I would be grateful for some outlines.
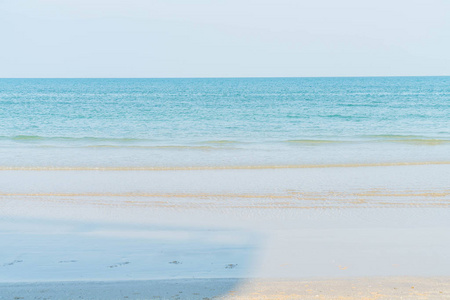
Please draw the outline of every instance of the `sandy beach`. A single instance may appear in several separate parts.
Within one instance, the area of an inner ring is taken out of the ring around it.
[[[175,170],[84,170],[1,170],[0,175],[0,217],[2,247],[0,251],[0,299],[36,299],[44,298],[121,299],[127,297],[135,299],[222,299],[363,299],[440,299],[450,296],[449,219],[450,192],[447,182],[449,172],[446,164],[407,165],[342,167]]]

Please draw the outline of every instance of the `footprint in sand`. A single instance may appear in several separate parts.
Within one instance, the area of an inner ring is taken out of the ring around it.
[[[109,266],[109,268],[115,268],[129,264],[131,263],[129,262],[122,262],[124,263],[119,263]]]
[[[14,260],[14,261],[7,263],[3,264],[3,266],[11,266],[17,263],[20,263],[24,261],[22,260]]]
[[[228,269],[232,269],[236,267],[237,267],[238,264],[229,264],[224,267]]]
[[[67,260],[63,261],[59,261],[59,263],[74,263],[78,261],[76,260]]]

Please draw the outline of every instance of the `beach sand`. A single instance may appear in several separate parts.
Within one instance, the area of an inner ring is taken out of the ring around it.
[[[450,297],[450,191],[448,187],[449,169],[445,164],[304,168],[170,170],[1,170],[0,175],[0,299],[125,299],[200,299],[218,297],[234,299],[443,299]]]
[[[225,299],[445,299],[450,297],[450,277],[434,278],[402,277],[391,277],[389,278],[358,278],[304,281],[296,280],[257,280],[251,281],[245,284],[237,291],[233,291],[229,292]]]
[[[393,277],[391,278],[362,278],[319,280],[249,280],[241,281],[237,279],[193,279],[107,282],[65,282],[0,284],[1,295],[0,299],[157,299],[236,299],[276,299],[281,300],[302,299],[450,299],[450,278],[446,277],[429,278],[411,277]]]

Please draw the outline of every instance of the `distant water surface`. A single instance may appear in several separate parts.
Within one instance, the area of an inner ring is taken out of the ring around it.
[[[267,165],[439,161],[450,161],[450,77],[375,77],[371,78],[244,78],[222,79],[0,79],[0,167],[23,166],[200,166]]]

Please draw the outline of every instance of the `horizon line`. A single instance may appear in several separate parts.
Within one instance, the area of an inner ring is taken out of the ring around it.
[[[254,79],[259,78],[264,79],[281,78],[279,79],[288,78],[401,78],[408,77],[406,78],[429,77],[450,77],[450,75],[363,75],[361,76],[215,76],[207,77],[209,76],[175,77],[0,77],[0,79]]]

